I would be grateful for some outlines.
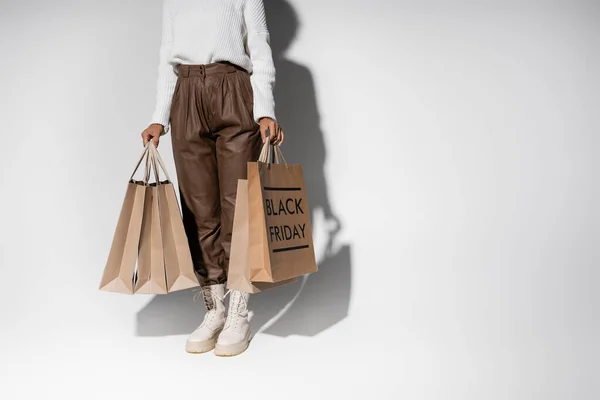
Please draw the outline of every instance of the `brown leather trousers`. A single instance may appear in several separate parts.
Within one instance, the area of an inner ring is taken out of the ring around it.
[[[249,74],[239,67],[224,63],[201,65],[180,65],[170,113],[173,151],[179,186],[184,224],[196,273],[202,286],[224,283],[227,277],[234,212],[238,179],[245,179],[247,175],[247,161],[257,161],[261,146],[260,129],[253,117],[253,95]]]

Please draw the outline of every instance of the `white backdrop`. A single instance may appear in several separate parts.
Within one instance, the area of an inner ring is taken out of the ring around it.
[[[600,8],[598,1],[505,1],[293,0],[265,0],[278,73],[277,114],[289,137],[283,149],[289,160],[305,165],[321,271],[301,283],[252,297],[253,327],[259,331],[245,355],[230,359],[184,353],[185,337],[203,318],[202,304],[191,302],[192,292],[156,297],[118,295],[97,291],[130,171],[141,149],[140,131],[146,126],[154,104],[160,25],[160,1],[0,0],[0,116],[2,120],[0,226],[0,398],[13,399],[46,398],[143,399],[186,398],[215,395],[251,399],[407,399],[590,400],[598,398],[598,313],[599,253],[598,173]],[[174,174],[169,137],[159,146]]]

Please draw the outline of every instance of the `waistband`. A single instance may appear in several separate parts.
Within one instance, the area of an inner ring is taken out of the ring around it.
[[[245,71],[245,69],[231,63],[225,62],[216,62],[218,63],[202,64],[180,64],[178,67],[178,74],[180,77],[199,76],[204,76],[208,75],[215,74],[231,73],[239,71]]]

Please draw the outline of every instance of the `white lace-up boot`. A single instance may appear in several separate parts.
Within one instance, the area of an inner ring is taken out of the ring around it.
[[[214,349],[219,334],[222,330],[225,324],[224,286],[222,283],[216,285],[204,286],[194,297],[194,301],[198,295],[202,295],[207,312],[202,323],[189,337],[186,343],[186,351],[190,353],[204,353]]]
[[[230,301],[227,319],[223,330],[219,335],[214,351],[215,355],[224,357],[237,355],[243,353],[247,348],[249,344],[251,333],[248,318],[248,306],[249,294],[237,290],[233,290],[227,293],[231,293]]]

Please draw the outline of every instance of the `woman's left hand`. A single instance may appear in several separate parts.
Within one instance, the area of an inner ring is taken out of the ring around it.
[[[267,137],[269,137],[272,144],[277,145],[281,145],[284,140],[284,132],[281,127],[277,122],[272,119],[267,117],[260,118],[260,131],[263,143],[265,143]]]

